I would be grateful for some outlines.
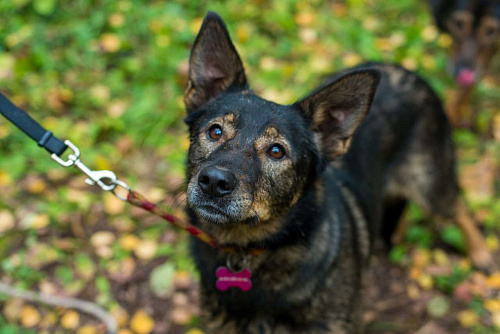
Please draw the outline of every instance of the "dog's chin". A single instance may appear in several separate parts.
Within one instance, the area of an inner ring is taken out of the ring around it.
[[[200,204],[198,205],[190,205],[193,211],[200,221],[207,223],[216,225],[221,227],[226,226],[232,226],[244,224],[252,225],[258,222],[259,220],[258,216],[252,217],[254,216],[249,217],[237,215],[232,214],[214,205],[210,204]]]
[[[212,224],[223,225],[230,224],[235,221],[234,217],[231,217],[228,213],[223,210],[211,205],[202,205],[196,207],[194,211],[199,218],[204,221]]]

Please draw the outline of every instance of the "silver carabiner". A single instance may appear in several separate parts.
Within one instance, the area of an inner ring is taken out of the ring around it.
[[[74,152],[68,156],[68,160],[65,161],[60,158],[54,154],[51,155],[52,159],[59,163],[61,165],[65,167],[69,167],[74,166],[81,170],[88,178],[84,181],[89,185],[96,185],[100,186],[103,190],[107,191],[111,191],[120,199],[127,200],[121,196],[117,195],[114,191],[117,186],[123,187],[127,190],[131,190],[130,189],[127,184],[119,180],[114,172],[107,170],[102,170],[94,171],[88,168],[80,159],[80,151],[77,146],[67,139],[64,143]]]

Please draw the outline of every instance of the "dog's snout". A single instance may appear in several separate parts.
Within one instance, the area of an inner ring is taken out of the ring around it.
[[[225,170],[215,167],[205,167],[200,173],[198,177],[198,182],[199,186],[205,194],[213,196],[223,196],[228,194],[232,192],[236,185],[236,178],[234,174],[230,171]]]

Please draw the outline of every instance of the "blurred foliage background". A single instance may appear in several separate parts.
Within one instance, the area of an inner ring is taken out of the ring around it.
[[[226,21],[237,48],[244,61],[252,88],[264,97],[280,103],[291,103],[307,93],[328,73],[369,60],[394,61],[424,76],[448,103],[454,91],[453,82],[445,72],[450,37],[437,32],[424,0],[347,0],[343,1],[263,0],[194,1],[0,0],[0,90],[60,138],[69,139],[81,149],[83,162],[93,169],[110,169],[152,201],[156,201],[182,216],[185,153],[188,146],[182,99],[190,47],[208,9],[218,12]],[[0,280],[22,288],[92,300],[110,311],[120,324],[121,333],[199,333],[197,277],[187,252],[186,237],[155,217],[129,207],[113,197],[83,183],[84,177],[72,169],[63,169],[15,127],[0,118]],[[464,244],[460,231],[452,225],[436,227],[425,220],[417,207],[412,206],[409,217],[411,224],[403,243],[375,261],[373,275],[382,285],[367,290],[369,333],[498,333],[500,329],[500,272],[487,275],[473,270],[463,254]],[[476,114],[476,129],[454,131],[459,150],[461,180],[467,196],[484,228],[491,251],[499,249],[500,211],[498,170],[500,163],[500,94],[497,57],[490,73],[477,86],[472,107]],[[48,307],[16,299],[0,297],[0,333],[104,333],[104,328],[98,321],[75,310]]]

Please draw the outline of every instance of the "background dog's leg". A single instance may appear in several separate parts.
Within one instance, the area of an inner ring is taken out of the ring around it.
[[[472,213],[467,206],[465,202],[462,198],[458,198],[456,205],[456,211],[455,222],[463,232],[466,240],[468,253],[471,260],[475,266],[485,271],[491,271],[495,270],[497,265],[494,261],[492,256],[487,247],[486,242],[481,232],[478,228]]]
[[[471,101],[472,99],[473,87],[468,87],[464,88],[457,88],[453,93],[449,103],[448,110],[447,114],[454,128],[458,128],[462,127],[469,128],[474,126],[474,116],[472,110]]]

